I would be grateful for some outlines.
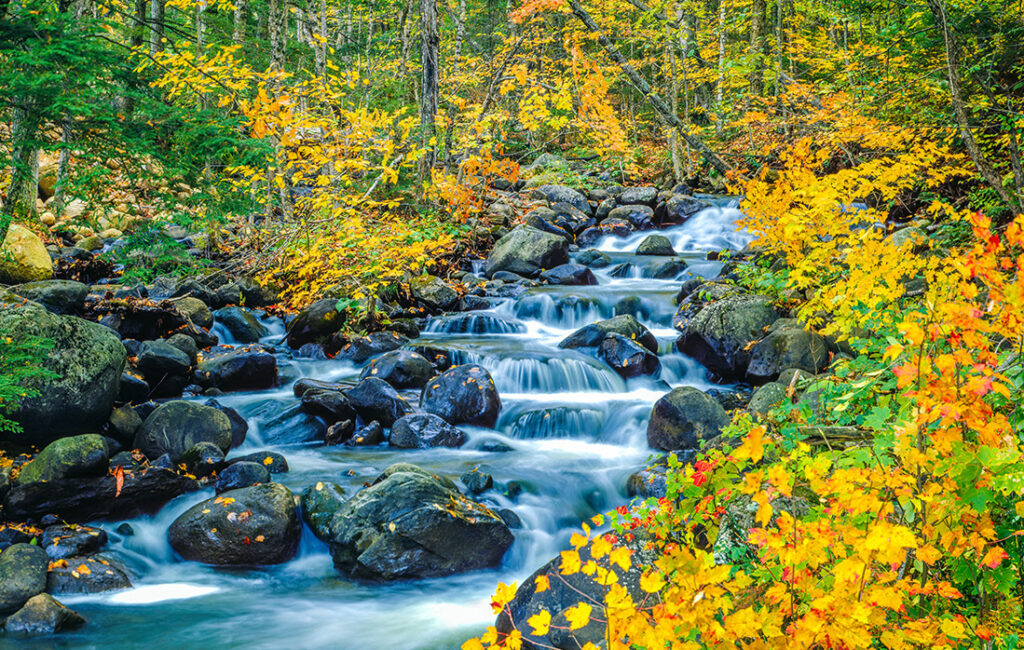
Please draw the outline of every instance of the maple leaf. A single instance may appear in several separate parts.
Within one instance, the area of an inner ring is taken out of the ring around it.
[[[494,596],[491,602],[493,612],[497,613],[503,610],[506,604],[512,600],[515,596],[517,583],[506,584],[499,582]]]
[[[986,553],[981,562],[982,565],[994,570],[1001,564],[1003,560],[1009,557],[1005,550],[998,546],[992,546]]]
[[[536,586],[535,593],[541,593],[550,589],[550,580],[548,575],[544,574],[545,575],[540,575],[535,578],[535,584]]]
[[[550,626],[551,616],[547,610],[542,610],[537,614],[529,618],[526,622],[532,627],[532,634],[536,636],[543,636],[547,635]]]
[[[578,551],[562,551],[561,554],[560,574],[565,575],[572,575],[580,571],[582,563]]]
[[[591,616],[592,608],[589,604],[581,602],[575,606],[569,608],[564,611],[564,615],[570,624],[570,630],[574,630],[581,629],[589,623]]]

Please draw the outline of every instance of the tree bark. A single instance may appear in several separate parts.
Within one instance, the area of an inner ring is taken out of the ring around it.
[[[421,93],[420,104],[421,138],[426,151],[421,161],[420,176],[422,181],[428,180],[436,155],[433,140],[436,136],[436,115],[438,107],[438,52],[439,46],[437,0],[420,0],[421,16]]]
[[[767,0],[753,0],[751,5],[750,54],[752,65],[750,76],[750,95],[762,95],[764,88],[764,54],[766,46],[767,12]]]
[[[577,0],[570,0],[570,6],[574,15],[593,33],[610,58],[617,64],[633,85],[647,100],[655,110],[656,116],[664,123],[678,129],[684,140],[711,166],[724,175],[737,174],[736,170],[713,151],[697,136],[689,132],[688,128],[670,109],[660,97],[653,91],[648,83],[642,78],[604,34],[586,11],[582,8]],[[738,173],[739,178],[746,178]]]
[[[466,30],[465,25],[467,13],[466,0],[459,0],[459,7],[456,17],[456,35],[449,78],[457,81],[460,59]],[[454,164],[452,158],[453,148],[452,141],[454,137],[456,116],[456,106],[454,101],[449,100],[447,108],[444,159],[445,166],[449,168]],[[456,94],[457,88],[453,88],[451,93]]]
[[[150,53],[155,54],[164,50],[163,38],[164,34],[166,9],[165,0],[151,0],[150,7]]]
[[[148,0],[135,0],[134,5],[132,19],[132,26],[129,37],[129,45],[132,50],[141,49],[145,41]],[[134,111],[134,97],[130,95],[131,90],[127,90],[122,100],[122,111],[129,119]]]
[[[725,80],[725,41],[726,19],[726,0],[719,0],[718,27],[718,57],[717,72],[718,72],[715,95],[715,125],[716,135],[722,135],[724,119],[723,120],[724,106],[723,100]]]
[[[12,140],[12,171],[7,193],[7,199],[0,210],[0,243],[4,240],[10,224],[14,217],[31,218],[35,216],[36,208],[37,186],[34,181],[37,176],[38,160],[35,139],[39,124],[39,119],[33,100],[23,100],[21,104],[13,107]]]
[[[977,142],[971,130],[965,101],[963,97],[959,46],[948,20],[944,0],[928,0],[929,6],[943,39],[946,55],[949,86],[953,112],[962,138],[970,156],[982,177],[999,196],[1012,212],[1017,213],[1021,211],[1021,205],[1007,190],[1003,185],[1001,179],[986,155]]]
[[[234,45],[243,45],[245,40],[247,15],[248,11],[247,0],[235,0],[236,4],[233,16],[233,29],[232,40]],[[160,0],[153,0],[154,3]]]

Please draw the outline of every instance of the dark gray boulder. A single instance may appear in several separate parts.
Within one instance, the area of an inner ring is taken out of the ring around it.
[[[62,479],[104,475],[107,470],[109,449],[105,438],[97,434],[85,434],[60,439],[46,446],[33,460],[22,467],[17,480],[20,485],[41,481],[53,481]]]
[[[747,370],[747,379],[754,383],[761,383],[775,379],[785,369],[793,368],[816,374],[826,369],[829,363],[829,347],[825,338],[818,334],[805,329],[798,323],[794,321],[782,327],[773,326],[769,334],[752,348],[750,360]]]
[[[91,556],[75,556],[64,558],[63,562],[52,563],[47,578],[47,592],[51,594],[89,594],[131,588],[132,582],[124,568],[112,560],[100,555]]]
[[[9,290],[13,293],[41,305],[53,313],[62,315],[79,314],[83,311],[86,298],[89,292],[89,287],[82,283],[69,280],[44,280],[12,286]]]
[[[117,335],[104,326],[72,316],[59,316],[31,303],[19,306],[0,309],[0,331],[15,332],[20,336],[35,336],[52,340],[53,344],[41,365],[53,373],[53,377],[32,383],[40,394],[24,399],[10,417],[24,428],[16,437],[20,444],[46,444],[66,435],[99,430],[108,419],[118,392],[120,379],[126,363],[126,352]],[[0,434],[0,438],[7,438],[8,434]]]
[[[258,320],[248,309],[238,306],[220,308],[214,312],[215,321],[223,325],[237,342],[244,343],[254,343],[270,333],[269,329]]]
[[[389,427],[401,417],[413,411],[413,407],[392,387],[382,380],[375,377],[369,377],[362,380],[352,388],[345,393],[352,406],[362,419],[367,422],[375,420],[380,422],[384,426]]]
[[[201,442],[211,442],[224,452],[230,449],[232,438],[232,426],[227,416],[218,409],[193,402],[177,400],[165,403],[152,412],[146,419],[136,435],[134,446],[151,459],[155,459],[164,454],[169,454],[172,459],[177,461],[193,446]]]
[[[339,352],[338,357],[350,360],[354,363],[359,364],[363,363],[374,357],[386,352],[398,349],[410,341],[407,337],[395,331],[378,331],[365,336],[353,338],[346,343]]]
[[[276,385],[278,373],[276,360],[273,355],[265,352],[242,350],[235,351],[205,359],[195,368],[195,381],[205,388],[216,388],[224,392],[267,389]]]
[[[654,375],[660,372],[660,362],[656,354],[634,341],[616,333],[610,333],[601,343],[598,350],[598,355],[618,374],[623,378],[627,378],[645,375]]]
[[[191,369],[191,360],[188,355],[177,347],[163,340],[144,341],[139,347],[135,365],[149,386],[154,396],[161,397],[180,396],[183,388],[188,382],[187,377]]]
[[[641,230],[650,228],[653,224],[653,217],[654,211],[649,207],[645,205],[622,205],[611,210],[611,211],[606,219],[602,221],[601,226],[604,229],[613,229],[617,226],[624,226],[629,230]],[[621,234],[618,231],[614,234]]]
[[[271,474],[281,473],[285,473],[289,471],[289,466],[285,457],[279,453],[270,451],[260,451],[233,458],[228,460],[228,465],[241,462],[256,462],[266,467]]]
[[[660,213],[656,215],[661,222],[666,223],[683,223],[690,217],[704,209],[711,207],[709,203],[685,194],[675,194],[661,205]]]
[[[483,367],[475,364],[466,364],[454,367],[432,379],[425,387],[422,394],[420,404],[425,411],[439,416],[451,424],[468,424],[489,427],[494,427],[502,404],[491,375]]]
[[[356,412],[347,396],[340,390],[330,390],[312,389],[304,392],[301,397],[302,409],[309,413],[323,418],[331,423],[355,417]]]
[[[679,350],[704,364],[715,377],[726,381],[744,379],[751,357],[751,343],[760,340],[768,327],[778,320],[781,315],[770,297],[758,295],[732,294],[704,306],[691,318],[683,320],[679,328],[682,333],[677,342]]]
[[[239,447],[245,441],[248,431],[249,426],[247,422],[236,409],[222,405],[221,403],[214,399],[208,399],[204,404],[220,411],[226,415],[231,423],[232,435],[231,448]]]
[[[611,334],[618,334],[630,340],[635,341],[653,353],[657,353],[658,349],[657,340],[651,332],[634,317],[628,314],[623,314],[610,319],[587,325],[572,333],[567,338],[560,342],[558,347],[566,349],[572,349],[584,347],[598,347]]]
[[[458,293],[438,277],[426,273],[412,278],[409,283],[411,293],[413,298],[431,310],[445,311],[453,309],[457,303],[459,298]]]
[[[331,538],[330,527],[331,520],[347,499],[345,489],[337,484],[329,482],[318,482],[302,491],[300,498],[303,519],[317,538],[325,542],[329,542]]]
[[[786,386],[777,382],[768,382],[755,390],[749,402],[747,407],[750,412],[757,415],[765,415],[774,407],[786,399]]]
[[[396,389],[413,388],[422,388],[435,373],[434,369],[430,362],[420,354],[407,350],[395,350],[385,353],[373,359],[361,372],[360,379],[375,377],[386,382]]]
[[[589,214],[591,210],[586,198],[579,192],[564,185],[550,184],[535,187],[535,193],[540,195],[552,204],[562,203],[566,203],[577,209],[584,213]]]
[[[497,241],[488,257],[484,269],[486,276],[490,277],[500,271],[507,271],[527,277],[534,277],[543,270],[552,268],[569,262],[568,243],[565,238],[521,225]]]
[[[607,253],[594,249],[588,249],[579,253],[576,257],[578,263],[585,265],[591,268],[604,268],[611,264],[611,258]]]
[[[218,494],[231,490],[244,488],[263,483],[271,483],[271,474],[265,465],[251,461],[235,462],[228,466],[219,474],[215,487]]]
[[[66,607],[48,594],[41,593],[31,598],[18,612],[8,617],[5,623],[5,629],[8,635],[33,636],[49,635],[79,628],[85,624],[85,619],[75,612]]]
[[[431,413],[417,413],[404,416],[395,422],[390,433],[389,442],[391,446],[402,448],[422,448],[442,446],[447,447],[459,447],[466,443],[466,434],[447,422],[439,416]]]
[[[416,467],[403,464],[389,468],[370,487],[364,488],[338,510],[330,524],[330,551],[336,567],[354,577],[377,580],[389,580],[441,576],[497,566],[513,541],[512,533],[501,518],[484,505],[463,497],[449,480],[436,477]]]
[[[185,559],[219,566],[280,564],[294,558],[301,535],[301,524],[292,492],[284,486],[276,483],[267,483],[229,491],[193,506],[174,521],[168,531],[168,539],[172,548]]]
[[[663,235],[653,234],[646,237],[639,245],[636,251],[636,255],[665,256],[674,256],[675,252],[669,239]]]
[[[344,323],[344,314],[337,310],[337,300],[331,299],[322,299],[302,310],[289,325],[287,336],[288,346],[297,349],[308,343],[320,342],[341,329]]]
[[[721,429],[729,423],[729,417],[719,402],[696,388],[690,387],[681,387],[675,389],[658,400],[653,407],[647,430],[647,441],[651,448],[669,451],[699,448],[701,442],[719,435]]]
[[[0,555],[0,616],[11,614],[17,611],[32,597],[45,591],[46,587],[46,576],[49,560],[47,555],[40,547],[24,543],[17,543],[5,549]]]
[[[58,560],[73,556],[93,554],[101,550],[106,544],[108,540],[106,532],[102,529],[89,526],[72,526],[61,524],[55,524],[45,528],[40,540],[40,545],[51,560]]]
[[[620,205],[642,204],[653,207],[658,199],[658,192],[657,188],[649,186],[627,187],[615,198]]]
[[[539,277],[548,284],[580,286],[581,285],[597,285],[597,280],[590,268],[581,264],[567,263],[542,272]]]

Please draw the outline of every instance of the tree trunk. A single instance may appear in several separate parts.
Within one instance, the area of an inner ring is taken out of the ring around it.
[[[970,122],[962,92],[962,84],[959,46],[948,20],[944,0],[927,0],[943,39],[946,55],[949,86],[953,111],[961,136],[968,151],[980,174],[1013,213],[1018,213],[1021,208],[1020,203],[1014,199],[1003,185],[1001,179],[984,152],[978,144],[970,128]]]
[[[148,0],[135,0],[132,18],[132,27],[129,37],[129,45],[132,50],[141,49],[145,41]],[[122,101],[122,110],[125,116],[130,118],[134,111],[134,97],[129,93],[133,92],[129,89],[125,94]]]
[[[233,18],[233,29],[232,40],[234,45],[244,45],[246,33],[246,25],[248,8],[247,4],[247,0],[235,0],[235,6]],[[158,0],[154,0],[156,3]]]
[[[736,170],[713,151],[697,136],[689,132],[681,121],[657,94],[653,92],[649,84],[641,77],[603,33],[591,17],[579,4],[578,0],[570,0],[570,6],[574,15],[595,35],[599,43],[611,59],[617,64],[633,85],[647,100],[651,104],[660,120],[678,129],[686,142],[712,167],[724,175],[737,174]],[[740,174],[736,175],[741,178],[746,178]]]
[[[456,17],[456,36],[449,79],[455,80],[454,83],[458,83],[457,79],[462,49],[465,36],[465,25],[467,12],[466,7],[466,0],[459,0],[459,8]],[[456,116],[456,104],[449,100],[446,118],[446,124],[444,165],[449,168],[453,165],[452,154],[453,150],[452,141],[454,137]],[[452,88],[453,97],[457,92],[458,88]]]
[[[317,37],[314,44],[315,60],[315,72],[318,78],[321,82],[326,84],[327,78],[327,68],[326,64],[327,58],[328,41],[327,4],[327,0],[320,0],[318,18]]]
[[[753,0],[751,6],[750,49],[751,66],[750,81],[750,95],[762,95],[764,87],[764,52],[766,44],[767,12],[767,0]]]
[[[0,243],[4,240],[10,224],[14,217],[29,219],[35,217],[38,191],[36,182],[38,159],[35,139],[39,124],[39,118],[33,101],[29,100],[13,107],[12,142],[12,171],[7,193],[7,200],[0,211]]]
[[[165,25],[165,15],[166,11],[165,0],[151,0],[150,9],[150,53],[153,54],[163,51],[164,47],[163,40]]]
[[[70,150],[72,135],[72,129],[70,120],[64,120],[61,124],[61,147],[59,155],[53,204],[53,211],[56,217],[60,217],[64,212],[66,205],[66,188],[69,170],[70,156]]]
[[[715,125],[716,135],[721,136],[723,128],[724,118],[724,105],[723,100],[725,80],[725,43],[726,21],[726,4],[727,0],[719,0],[718,29],[718,63],[717,68],[718,74],[716,87],[715,110]]]
[[[269,0],[268,13],[268,26],[270,50],[270,69],[275,72],[281,72],[283,69],[284,55],[284,35],[282,35],[284,7],[283,8],[284,0]]]
[[[421,137],[426,151],[421,161],[420,170],[421,181],[428,180],[436,157],[434,140],[436,136],[435,120],[438,107],[438,52],[439,46],[437,0],[420,0],[421,16],[421,94],[420,103]]]

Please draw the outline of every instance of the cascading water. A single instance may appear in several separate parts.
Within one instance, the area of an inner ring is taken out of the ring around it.
[[[564,548],[581,520],[626,502],[626,481],[652,454],[644,437],[652,403],[674,386],[712,387],[702,366],[672,350],[673,299],[683,278],[716,275],[721,264],[705,261],[705,251],[744,246],[748,236],[733,231],[738,209],[725,202],[694,215],[686,224],[661,231],[689,266],[667,277],[655,277],[655,269],[669,259],[634,254],[649,231],[623,238],[605,237],[595,247],[611,257],[611,264],[595,270],[598,286],[534,287],[518,298],[493,300],[491,309],[435,318],[410,348],[447,350],[452,363],[479,363],[491,371],[504,406],[496,430],[465,427],[470,442],[460,449],[401,450],[389,448],[325,447],[316,441],[323,425],[298,409],[289,384],[300,376],[332,381],[355,381],[361,369],[345,361],[292,358],[283,348],[278,358],[285,385],[275,390],[222,396],[218,400],[239,410],[251,424],[247,441],[233,456],[267,448],[285,454],[292,470],[274,477],[297,493],[319,480],[339,483],[352,494],[392,462],[409,462],[454,478],[475,467],[492,474],[499,489],[483,494],[484,502],[514,511],[523,524],[500,569],[444,578],[384,585],[352,582],[334,570],[326,546],[305,530],[298,558],[282,566],[229,571],[176,560],[165,538],[168,525],[187,508],[212,494],[212,489],[179,497],[154,516],[132,520],[133,536],[118,533],[118,522],[105,525],[113,554],[135,573],[135,588],[123,592],[66,598],[91,624],[60,638],[60,645],[98,648],[144,646],[155,648],[209,647],[411,649],[455,648],[494,620],[488,601],[497,581],[520,581]],[[625,380],[585,351],[558,349],[557,344],[577,327],[622,313],[633,314],[660,339],[661,375]],[[267,323],[273,330],[265,342],[279,340],[283,326]],[[51,642],[19,641],[19,647],[53,647]]]

